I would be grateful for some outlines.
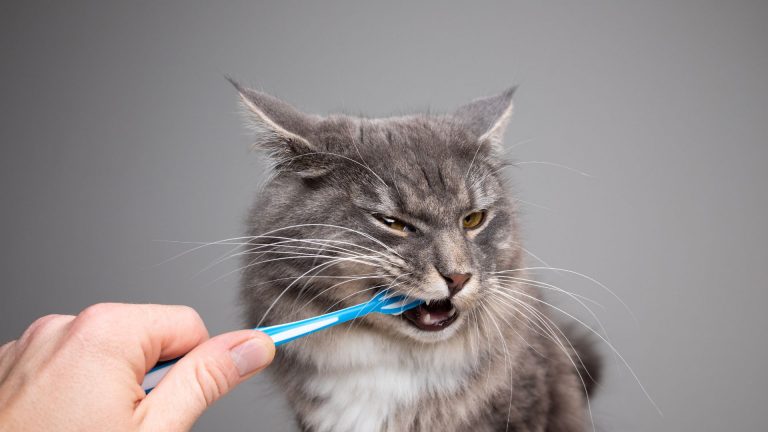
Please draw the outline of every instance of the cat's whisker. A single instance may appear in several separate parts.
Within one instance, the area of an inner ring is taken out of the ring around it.
[[[517,247],[519,248],[527,254],[532,257],[536,260],[541,263],[545,266],[549,266],[549,264],[537,255],[532,252],[528,249],[524,247],[520,244],[518,242],[514,242],[517,243]]]
[[[479,152],[481,148],[484,143],[484,141],[480,140],[477,144],[476,148],[471,161],[465,175],[465,179],[468,179],[471,170],[473,166]]]
[[[581,382],[587,402],[587,407],[590,421],[593,426],[593,432],[595,429],[595,425],[589,400],[587,386],[582,376],[578,373],[579,369],[571,354],[575,355],[578,362],[590,378],[594,379],[589,373],[578,352],[573,346],[565,333],[561,331],[557,325],[548,317],[531,305],[504,292],[495,290],[499,294],[507,295],[508,299],[518,304],[522,307],[530,312],[548,331],[552,335],[551,339],[569,360],[576,371],[576,375]],[[564,339],[570,348],[570,352],[560,339],[561,336]],[[521,292],[516,291],[517,294],[525,294]],[[557,335],[555,332],[557,329]]]
[[[364,264],[378,266],[385,263],[389,264],[393,264],[386,260],[387,255],[354,243],[331,239],[299,239],[287,238],[279,242],[266,244],[267,247],[272,246],[279,248],[286,247],[285,242],[299,242],[319,245],[324,247],[329,246],[336,249],[335,253],[342,253],[348,255],[350,261]],[[316,259],[333,259],[338,258],[334,255],[321,255],[322,248],[310,248],[318,252],[313,255],[300,255],[301,258],[313,258],[311,273],[313,268],[318,270],[314,276],[322,270],[322,266],[315,266]],[[369,250],[382,256],[383,258],[377,256],[363,255],[357,252],[333,244],[328,246],[328,243],[336,243],[347,244]],[[270,250],[259,252],[261,254],[291,254],[288,252],[270,249]],[[266,261],[255,261],[238,270],[243,270],[248,267],[262,264]],[[299,298],[309,282],[313,279],[309,276],[296,298]],[[309,248],[302,246],[291,246],[295,248]],[[239,255],[247,255],[251,250],[242,253]],[[307,274],[303,274],[299,278],[306,278]]]
[[[394,274],[399,273],[399,266],[391,260],[389,256],[385,254],[381,254],[383,258],[376,258],[371,260],[377,263],[377,267],[379,267],[385,273],[392,273]],[[313,278],[308,278],[305,282],[297,297],[301,297],[304,291]],[[313,261],[312,265],[315,265],[315,261]],[[388,269],[388,267],[393,267],[393,269]],[[388,271],[390,270],[396,270],[394,271]]]
[[[256,327],[261,326],[264,321],[271,310],[273,309],[276,304],[290,288],[294,286],[297,281],[301,278],[315,271],[319,268],[323,269],[329,267],[327,266],[335,265],[342,262],[356,262],[371,265],[370,263],[361,262],[351,258],[337,258],[329,262],[313,267],[298,277],[285,288],[275,299],[267,309],[260,320],[256,325]]]
[[[515,291],[515,293],[545,305],[563,314],[579,324],[597,337],[606,344],[609,348],[621,361],[633,377],[650,403],[651,403],[660,415],[663,415],[663,413],[647,391],[634,371],[626,360],[607,338],[592,329],[580,319],[560,308],[545,301],[519,291]]]
[[[328,152],[310,152],[291,157],[285,160],[286,163],[289,163],[299,158],[316,155],[328,155],[341,158],[358,165],[366,169],[372,174],[387,188],[390,186],[377,174],[369,167],[353,159],[339,154]]]
[[[518,203],[519,203],[533,207],[542,209],[548,211],[552,211],[552,208],[543,205],[528,201],[520,199],[515,199],[514,201]]]
[[[482,339],[480,336],[480,326],[478,314],[479,316],[479,310],[473,309],[472,311],[472,315],[474,318],[475,327],[476,341],[475,345],[477,353],[475,357],[479,359],[481,355],[481,343]]]
[[[524,312],[517,308],[513,303],[509,303],[507,299],[498,295],[495,291],[489,291],[489,297],[510,309],[515,313],[512,316],[523,324],[529,329],[539,335],[546,338],[551,338],[551,336],[537,323],[531,321]],[[538,354],[544,356],[538,350],[525,340],[523,336],[519,334],[509,322],[504,319],[504,320],[525,343]],[[484,303],[486,307],[495,309],[491,303]],[[525,320],[518,318],[516,314],[519,314],[526,318]],[[554,342],[554,340],[550,339]]]
[[[522,279],[510,278],[516,281],[514,282],[496,282],[499,287],[513,288],[513,292],[519,292],[515,290],[516,286],[516,283],[541,288],[549,288],[567,295],[581,305],[592,317],[598,325],[605,336],[605,339],[608,339],[608,331],[603,324],[597,314],[575,295],[553,285],[550,285],[543,282],[533,281]],[[585,366],[584,370],[586,370]]]
[[[164,260],[154,265],[156,266],[160,266],[172,261],[173,261],[186,255],[209,246],[217,245],[222,244],[237,244],[235,243],[228,243],[238,240],[247,239],[252,236],[240,236],[216,241],[212,242],[190,242],[186,241],[164,240],[152,240],[158,242],[170,243],[185,244],[197,244],[198,246],[184,251],[178,254]]]
[[[355,243],[335,239],[317,238],[295,238],[276,236],[271,236],[267,237],[260,237],[260,239],[276,239],[281,241],[265,243],[249,243],[251,244],[261,246],[268,246],[272,245],[276,246],[280,245],[289,246],[288,243],[297,243],[313,245],[318,247],[327,248],[351,254],[361,253],[353,249],[349,249],[337,245],[340,244],[351,246],[362,249],[368,252],[385,256],[387,256],[381,252]],[[301,246],[305,248],[310,246]],[[295,247],[300,247],[298,246],[292,245]]]
[[[519,293],[515,288],[517,288],[516,284],[519,283],[525,285],[543,288],[548,288],[550,287],[559,292],[562,292],[570,297],[586,310],[597,323],[604,335],[606,340],[610,340],[609,339],[607,330],[595,312],[576,296],[555,286],[541,282],[523,279],[515,280],[517,278],[512,278],[516,282],[505,282],[497,281],[498,287],[512,288],[512,292]],[[550,305],[549,303],[544,302],[539,299],[543,304]],[[522,295],[529,296],[526,293]]]
[[[503,294],[507,294],[492,288],[491,296],[502,294],[502,297],[495,296],[498,301],[508,307],[521,314],[531,324],[538,328],[536,332],[552,342],[557,346],[570,361],[577,373],[576,374],[580,381],[587,401],[587,409],[594,432],[595,426],[587,389],[586,383],[579,372],[579,369],[571,356],[571,352],[576,356],[579,363],[590,378],[594,380],[587,369],[577,351],[573,346],[567,336],[559,328],[554,322],[535,308],[521,300]],[[537,320],[532,320],[530,316],[505,301],[504,296],[508,300],[512,301],[523,307],[523,309],[529,311]],[[553,329],[554,328],[566,341],[571,349],[570,351],[566,349],[562,342]],[[534,348],[532,349],[540,355],[545,356]]]
[[[509,349],[506,343],[506,339],[500,327],[489,311],[486,311],[488,318],[493,324],[497,331],[501,345],[503,348],[505,371],[507,374],[510,382],[509,389],[509,398],[507,416],[505,426],[505,431],[508,431],[510,422],[511,412],[514,396],[515,387],[514,384],[514,379],[512,371]],[[510,328],[514,328],[511,325]]]
[[[512,145],[508,146],[505,147],[505,152],[503,153],[507,156],[509,156],[512,152],[512,150],[514,150],[521,146],[526,145],[534,141],[534,138],[526,138],[528,139],[523,139]]]
[[[533,306],[522,300],[511,295],[511,293],[517,294],[533,300],[550,307],[554,307],[552,305],[542,300],[527,294],[521,291],[512,290],[511,292],[512,293],[493,288],[493,292],[501,295],[507,298],[507,299],[520,305],[525,309],[531,312],[534,316],[538,318],[543,325],[550,331],[554,338],[552,341],[557,342],[560,336],[565,339],[574,353],[578,356],[578,352],[571,344],[566,334],[562,331],[560,329],[553,320]],[[591,332],[597,334],[594,330],[585,325],[586,328]],[[579,357],[579,362],[586,371],[586,366],[582,363]],[[551,329],[557,330],[557,335],[555,332]]]
[[[314,259],[315,255],[307,255],[303,256],[282,257],[254,262],[245,265],[226,273],[210,282],[209,284],[212,284],[232,274],[244,271],[252,267],[263,264],[273,262],[297,259]],[[334,265],[343,262],[352,262],[377,268],[378,266],[370,262],[366,262],[355,258],[329,256],[330,261],[318,266],[314,267],[304,274],[293,278],[294,282],[305,276],[312,271],[319,267],[329,265]]]
[[[332,304],[322,312],[324,314],[329,312],[335,307],[339,305],[348,299],[357,295],[377,289],[386,287],[389,288],[393,287],[392,283],[385,283],[361,289],[354,292],[343,297]],[[350,321],[350,324],[354,322],[358,317]],[[395,284],[394,286],[400,285],[399,284]]]
[[[492,272],[488,273],[494,275],[505,273],[526,271],[533,270],[548,270],[570,274],[572,274],[583,278],[597,285],[612,295],[617,300],[618,300],[632,317],[636,324],[638,321],[636,316],[623,299],[604,284],[596,279],[585,274],[573,270],[548,266],[543,267],[524,267]]]
[[[234,237],[211,242],[192,242],[168,240],[154,240],[162,242],[185,244],[199,244],[196,247],[189,249],[160,262],[156,266],[162,265],[186,255],[209,246],[224,244],[238,244],[233,242],[243,240],[254,240],[260,238],[268,238],[273,237],[269,235],[287,230],[300,228],[313,227],[322,227],[339,229],[357,234],[366,238],[382,246],[391,253],[399,256],[396,251],[384,243],[372,236],[357,230],[342,226],[330,224],[309,224],[296,224],[282,227],[271,230],[258,235],[242,236]],[[365,247],[353,243],[343,242],[360,247]]]
[[[564,169],[578,174],[585,177],[591,178],[595,177],[592,175],[566,165],[552,162],[544,161],[523,161],[519,162],[512,163],[513,166],[532,165],[533,164],[550,166]]]
[[[466,337],[469,341],[471,351],[472,349],[473,356],[475,359],[479,358],[479,344],[476,342],[479,342],[479,331],[477,328],[476,318],[477,310],[473,309],[468,310],[467,325],[470,329],[474,328],[477,336],[473,339],[470,337]],[[474,324],[474,326],[471,325]],[[467,332],[470,333],[470,331]]]
[[[315,278],[313,277],[320,275],[320,272],[316,272],[309,277],[305,279],[303,284],[296,296],[294,302],[295,307],[295,302],[299,300],[303,294],[305,290]],[[310,265],[314,267],[317,265],[318,259],[313,259]],[[325,251],[318,251],[317,250],[317,255],[319,255]]]
[[[367,170],[373,174],[389,189],[389,186],[370,166],[364,158],[359,149],[355,140],[351,140],[352,143],[361,161],[363,166],[367,168]],[[360,141],[361,145],[365,145],[365,138],[364,121],[361,119],[358,126],[358,137]]]
[[[529,280],[521,278],[506,277],[511,279],[511,281],[503,281],[497,280],[497,285],[510,288],[516,288],[516,284],[519,283],[525,285],[547,289],[551,289],[566,295],[575,301],[589,313],[592,318],[596,321],[606,338],[608,338],[608,334],[607,330],[595,312],[584,303],[578,296],[553,285],[542,282]],[[495,276],[498,278],[504,276]],[[598,306],[602,307],[598,302]]]
[[[267,236],[263,235],[255,237],[253,240],[260,239],[276,239],[282,241],[266,243],[263,244],[279,244],[292,242],[296,242],[312,244],[319,246],[331,247],[331,248],[349,253],[358,253],[353,249],[348,249],[338,245],[338,244],[359,248],[372,253],[381,255],[385,257],[389,255],[382,252],[353,242],[330,238],[296,238],[280,236]]]
[[[582,295],[570,292],[559,287],[558,286],[540,281],[510,276],[497,275],[493,277],[493,279],[508,280],[519,282],[532,286],[540,288],[547,289],[562,293],[576,300],[582,300],[588,302],[605,310],[605,308],[601,303]]]
[[[245,250],[235,254],[230,255],[214,264],[222,263],[226,260],[233,258],[254,255],[255,257],[250,262],[254,262],[265,255],[273,254],[274,255],[288,255],[293,254],[299,256],[309,256],[311,252],[315,252],[314,256],[318,256],[320,252],[326,251],[330,254],[334,253],[336,251],[324,250],[319,248],[283,245],[280,246],[266,245],[263,247],[258,247]],[[339,256],[356,257],[361,258],[366,257],[366,255],[360,254],[350,254],[342,252],[336,252],[343,255],[323,255],[321,257],[333,256],[335,257]],[[301,251],[293,250],[281,250],[284,249],[298,249]]]
[[[496,329],[499,336],[499,339],[504,350],[505,370],[509,376],[510,382],[510,393],[507,416],[506,425],[505,431],[508,430],[511,412],[514,390],[514,386],[512,383],[513,379],[509,355],[509,349],[506,343],[506,339],[500,327],[494,318],[492,314],[488,313],[489,320],[493,323]]]
[[[366,273],[368,274],[352,275],[341,276],[339,275],[309,275],[305,277],[328,279],[355,279],[359,277],[374,278],[382,277],[377,273]],[[264,281],[259,282],[251,285],[253,287],[285,280],[293,280],[297,278],[293,276],[288,277],[276,278]]]
[[[507,168],[510,164],[504,163],[499,166],[498,167],[491,170],[484,175],[484,176],[477,179],[473,182],[473,187],[480,184],[484,183],[488,177],[493,176]]]
[[[320,227],[341,229],[342,230],[357,234],[370,240],[382,246],[391,253],[392,253],[401,258],[403,258],[396,251],[386,244],[379,240],[369,234],[347,227],[336,225],[329,224],[311,223],[304,224],[298,224],[287,227],[285,229],[301,228],[312,227]]]
[[[493,353],[495,350],[495,346],[492,342],[493,340],[491,336],[490,330],[490,326],[486,324],[486,318],[489,313],[488,311],[481,308],[482,309],[477,309],[481,312],[485,312],[484,314],[479,312],[478,316],[483,322],[482,329],[483,327],[485,338],[486,343],[487,341],[486,352],[489,353]],[[485,385],[489,387],[490,383],[492,370],[488,368],[485,378]]]
[[[523,311],[519,310],[513,303],[510,303],[505,299],[497,295],[493,292],[489,292],[490,296],[494,298],[494,300],[500,303],[513,311],[512,317],[524,325],[530,330],[543,337],[548,338],[547,332],[529,320]],[[503,322],[531,349],[538,354],[544,356],[539,350],[528,342],[525,337],[518,332],[515,328],[497,309],[495,304],[491,303],[487,303],[487,308],[492,309]],[[522,319],[516,315],[518,314],[527,319]],[[534,328],[530,325],[534,324]]]
[[[329,287],[324,289],[310,299],[297,309],[296,310],[296,314],[303,310],[313,302],[322,296],[326,293],[337,287],[347,283],[356,282],[361,280],[372,279],[380,279],[383,277],[379,275],[372,276],[364,276],[352,278],[348,280],[337,283]],[[382,285],[376,285],[379,287],[386,286],[386,284]]]

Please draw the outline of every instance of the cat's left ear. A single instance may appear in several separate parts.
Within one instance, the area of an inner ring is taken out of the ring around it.
[[[477,99],[461,107],[454,111],[453,116],[465,125],[473,135],[477,137],[479,141],[487,143],[496,151],[500,151],[505,130],[513,111],[513,96],[518,86],[514,86],[497,95],[489,97]]]

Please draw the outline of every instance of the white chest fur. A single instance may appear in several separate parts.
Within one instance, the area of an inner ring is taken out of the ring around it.
[[[304,420],[321,432],[377,432],[383,430],[386,420],[404,406],[410,406],[430,394],[450,394],[460,389],[473,364],[471,355],[459,340],[434,344],[410,346],[390,343],[377,334],[364,331],[354,331],[324,340],[322,345],[314,346],[308,359],[317,365],[321,371],[303,383],[305,392],[323,402],[318,408],[306,416]]]

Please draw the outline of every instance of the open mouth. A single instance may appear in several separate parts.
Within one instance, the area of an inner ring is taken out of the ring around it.
[[[439,300],[431,301],[413,309],[404,312],[401,316],[413,325],[418,328],[425,331],[439,331],[451,325],[458,316],[458,312],[449,298]]]

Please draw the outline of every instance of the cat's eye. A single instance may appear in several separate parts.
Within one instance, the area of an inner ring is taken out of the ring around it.
[[[462,224],[463,228],[468,230],[478,228],[484,221],[486,212],[482,210],[480,211],[472,212],[465,216],[462,220]]]
[[[414,232],[417,230],[413,226],[407,223],[392,217],[376,213],[372,216],[385,225],[394,230],[404,232]]]

